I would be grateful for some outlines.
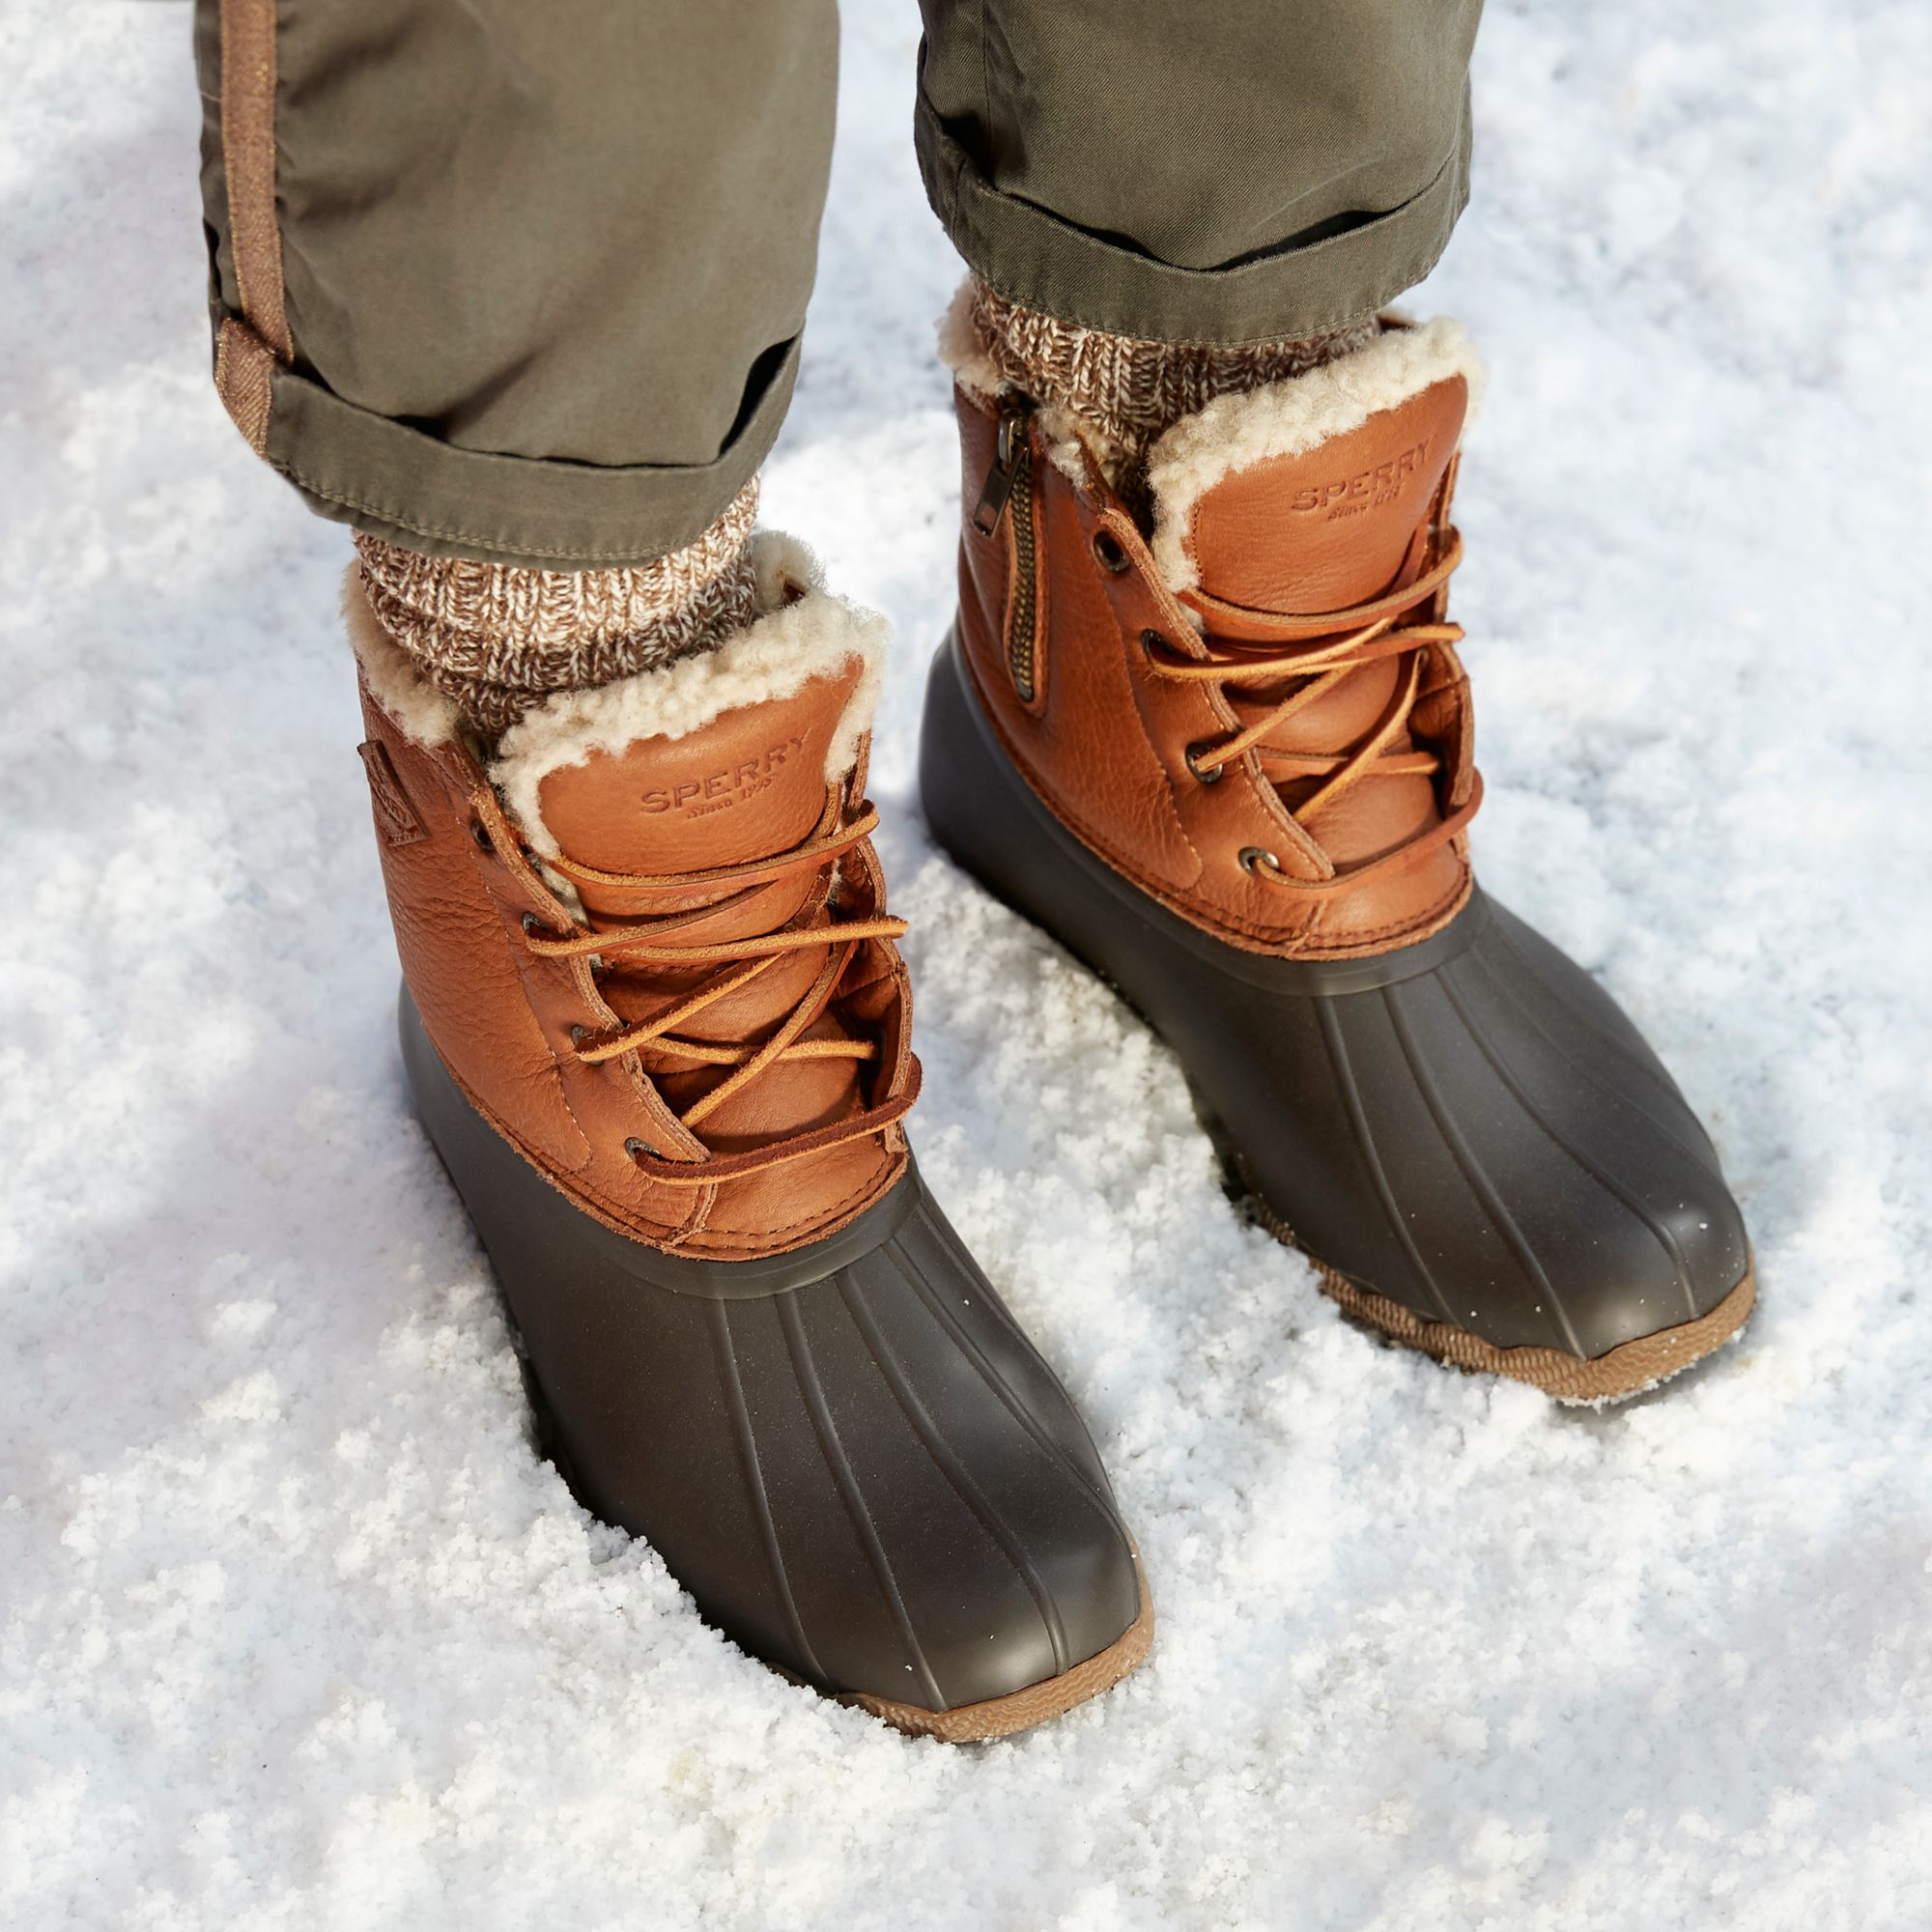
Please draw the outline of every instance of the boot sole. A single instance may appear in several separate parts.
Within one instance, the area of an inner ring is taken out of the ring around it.
[[[1541,1347],[1500,1348],[1462,1328],[1426,1319],[1397,1302],[1355,1284],[1308,1252],[1254,1190],[1244,1185],[1241,1194],[1267,1232],[1307,1260],[1317,1272],[1319,1289],[1351,1318],[1390,1340],[1466,1372],[1492,1374],[1527,1384],[1565,1404],[1595,1405],[1624,1401],[1676,1377],[1734,1338],[1746,1323],[1756,1299],[1754,1267],[1708,1313],[1693,1321],[1634,1340],[1588,1360]]]
[[[1267,1204],[1211,1111],[1190,1083],[1196,1113],[1218,1152],[1231,1195],[1248,1208],[1265,1231],[1314,1267],[1321,1292],[1351,1319],[1388,1340],[1422,1352],[1437,1362],[1472,1373],[1488,1373],[1521,1382],[1566,1404],[1595,1406],[1627,1400],[1675,1378],[1736,1337],[1753,1310],[1756,1290],[1754,1264],[1717,1305],[1695,1320],[1633,1340],[1596,1357],[1584,1358],[1539,1347],[1502,1348],[1456,1325],[1435,1321],[1356,1283],[1314,1255]]]
[[[939,1712],[865,1693],[848,1693],[836,1699],[863,1711],[904,1733],[949,1744],[983,1743],[1018,1733],[1053,1719],[1110,1690],[1136,1669],[1149,1656],[1154,1633],[1154,1608],[1137,1546],[1133,1559],[1140,1581],[1141,1608],[1136,1620],[1111,1646],[1063,1673],[1006,1695]]]
[[[1250,1205],[1260,1224],[1313,1265],[1321,1291],[1349,1316],[1389,1338],[1449,1365],[1515,1379],[1565,1403],[1593,1404],[1627,1399],[1681,1373],[1729,1340],[1742,1328],[1755,1301],[1755,1271],[1751,1264],[1720,1301],[1691,1321],[1623,1343],[1592,1357],[1542,1346],[1502,1347],[1453,1324],[1430,1319],[1350,1279],[1306,1247],[1252,1182],[1235,1142],[1192,1077],[1186,1075],[1195,1113],[1217,1151],[1232,1197]],[[925,740],[932,741],[938,715],[955,739],[971,738],[949,749],[973,758],[971,792],[979,818],[993,821],[1004,840],[1037,835],[1058,845],[1069,864],[1086,866],[1123,890],[1132,891],[1060,824],[1009,759],[973,692],[955,633],[950,633],[933,661],[925,722]],[[1030,905],[1008,890],[952,837],[943,813],[934,812],[926,745],[922,746],[922,776],[928,825],[938,842],[992,895],[1067,950],[1159,1037],[1165,1034],[1116,978],[1044,924]]]
[[[1486,1372],[1530,1385],[1565,1404],[1591,1405],[1623,1401],[1671,1379],[1735,1337],[1747,1320],[1756,1299],[1754,1268],[1711,1311],[1694,1321],[1619,1346],[1603,1356],[1587,1360],[1538,1348],[1500,1349],[1462,1329],[1427,1320],[1386,1298],[1354,1286],[1319,1262],[1314,1262],[1321,1290],[1347,1313],[1392,1339],[1446,1364],[1473,1372]]]

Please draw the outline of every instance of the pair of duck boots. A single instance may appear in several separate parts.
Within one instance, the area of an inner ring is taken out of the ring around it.
[[[368,735],[362,752],[404,977],[402,1052],[420,1115],[481,1233],[518,1330],[544,1444],[587,1509],[652,1543],[708,1618],[752,1654],[907,1731],[961,1742],[1021,1730],[1109,1688],[1148,1654],[1154,1616],[1136,1548],[1080,1416],[923,1187],[906,1134],[921,1077],[865,779],[885,627],[824,591],[807,553],[770,534],[759,539],[759,616],[713,652],[540,706],[486,752],[383,634],[357,582],[348,596]],[[1754,1293],[1747,1237],[1705,1133],[1633,1025],[1585,973],[1475,886],[1466,847],[1482,789],[1447,587],[1463,553],[1449,515],[1462,430],[1480,376],[1458,326],[1388,322],[1371,346],[1294,380],[1215,402],[1165,434],[1130,504],[1065,419],[1003,386],[969,351],[955,360],[964,478],[958,622],[929,670],[920,780],[931,830],[965,867],[1118,989],[1180,1059],[1206,1124],[1264,1225],[1310,1256],[1325,1292],[1361,1321],[1443,1360],[1586,1402],[1626,1395],[1685,1368],[1739,1329]]]

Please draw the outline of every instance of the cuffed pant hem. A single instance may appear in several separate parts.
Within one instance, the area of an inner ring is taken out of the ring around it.
[[[361,410],[298,371],[277,361],[267,373],[266,408],[252,424],[225,390],[224,398],[258,450],[325,517],[423,554],[559,570],[641,565],[692,542],[723,514],[770,452],[785,414],[797,375],[800,343],[794,337],[753,409],[742,418],[725,449],[708,465],[606,467],[466,450],[404,422]]]
[[[1425,276],[1438,259],[1467,200],[1471,130],[1466,91],[1457,145],[1425,188],[1396,208],[1339,233],[1207,270],[1178,268],[1063,221],[1039,207],[995,189],[948,132],[923,92],[916,108],[916,147],[928,199],[953,244],[980,277],[1006,298],[1069,323],[1128,336],[1177,343],[1237,347],[1313,336],[1370,316]]]

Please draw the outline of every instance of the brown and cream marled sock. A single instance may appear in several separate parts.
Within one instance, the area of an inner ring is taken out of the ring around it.
[[[974,276],[970,284],[969,312],[979,339],[1002,379],[1039,402],[1064,407],[1075,415],[1091,446],[1119,488],[1135,485],[1149,449],[1165,430],[1220,395],[1243,392],[1305,373],[1370,344],[1381,330],[1374,316],[1311,337],[1236,348],[1168,343],[1121,335],[1070,324],[1010,302]]]
[[[428,681],[453,700],[469,725],[488,741],[497,738],[527,710],[554,692],[600,686],[707,649],[751,622],[755,613],[755,579],[749,551],[759,493],[755,476],[714,524],[691,544],[642,565],[569,572],[424,555],[359,531],[355,537],[364,587],[381,627]]]

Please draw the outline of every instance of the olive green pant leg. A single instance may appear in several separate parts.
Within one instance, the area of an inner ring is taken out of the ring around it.
[[[985,282],[1012,301],[1086,327],[1150,339],[1232,346],[1310,336],[1368,315],[1421,278],[1436,260],[1466,199],[1470,132],[1466,73],[1482,0],[922,0],[924,24],[915,138],[929,198],[956,246]]]
[[[834,0],[197,0],[196,42],[204,107],[203,181],[220,392],[247,440],[325,515],[417,550],[569,570],[643,561],[688,543],[723,512],[769,450],[788,402],[815,259],[834,117],[838,25]]]

